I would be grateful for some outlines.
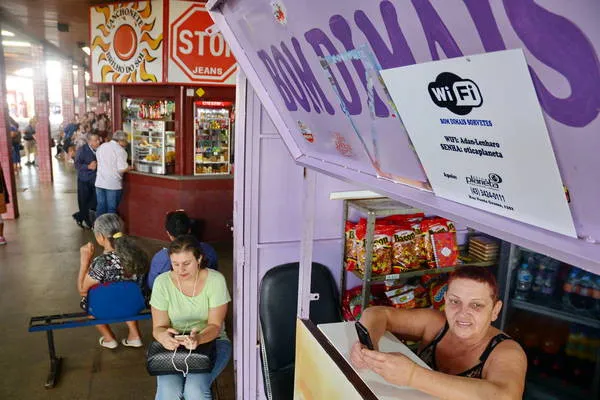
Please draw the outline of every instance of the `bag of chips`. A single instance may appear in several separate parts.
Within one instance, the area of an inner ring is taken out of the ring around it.
[[[437,280],[431,284],[430,289],[430,297],[431,303],[434,309],[440,310],[444,310],[445,302],[444,297],[446,292],[448,288],[448,284],[446,280]]]
[[[389,300],[393,307],[403,309],[413,309],[417,307],[417,302],[415,296],[415,290],[409,290],[405,292],[396,296],[390,298]]]
[[[392,265],[394,273],[399,273],[416,269],[418,269],[420,265],[419,261],[415,252],[415,240],[416,236],[414,231],[411,226],[407,224],[395,226],[394,231],[392,249]]]
[[[435,266],[435,261],[432,243],[431,240],[431,235],[436,233],[445,232],[455,232],[454,224],[450,221],[439,217],[434,217],[436,218],[425,219],[420,223],[421,227],[421,232],[424,237],[423,239],[425,248],[426,260],[429,265],[433,267]]]
[[[374,234],[373,245],[373,250],[372,273],[378,275],[383,275],[390,274],[392,270],[392,243],[394,231],[394,227],[385,225],[376,225]]]
[[[356,225],[358,224],[346,220],[345,229],[345,269],[348,271],[352,271],[356,269],[357,263],[357,254],[359,243],[356,237]]]

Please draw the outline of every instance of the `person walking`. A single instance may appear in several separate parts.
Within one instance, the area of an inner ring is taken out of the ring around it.
[[[112,140],[101,145],[96,152],[97,166],[96,186],[97,208],[97,217],[107,213],[117,213],[117,209],[120,202],[122,191],[122,182],[123,174],[130,170],[127,160],[127,153],[125,150],[128,144],[126,132],[121,131],[116,131],[113,136]]]
[[[29,121],[29,123],[25,129],[23,137],[25,144],[26,161],[25,165],[35,165],[36,141],[35,136],[36,134],[35,127],[37,123],[37,117],[33,116]],[[30,160],[30,155],[33,155],[33,161]]]
[[[77,171],[77,194],[79,211],[71,215],[80,227],[92,228],[93,224],[93,219],[89,212],[96,209],[96,188],[95,188],[97,164],[96,155],[96,150],[100,144],[100,140],[97,134],[87,134],[87,144],[79,148],[75,156],[74,165]]]
[[[2,218],[2,214],[7,212],[7,208],[6,206],[9,202],[9,197],[8,188],[5,182],[2,167],[0,164],[0,246],[6,245],[7,242],[4,236],[4,223]]]
[[[18,127],[11,124],[10,127],[10,131],[12,151],[12,157],[13,167],[17,172],[21,167],[21,157],[20,153],[21,149],[21,144],[22,136],[18,129]]]

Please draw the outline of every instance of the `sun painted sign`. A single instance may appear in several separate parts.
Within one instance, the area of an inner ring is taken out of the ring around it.
[[[207,11],[204,3],[192,3],[188,1],[170,0],[169,5],[169,48],[168,81],[172,83],[190,83],[220,85],[235,85],[235,73],[237,69],[236,61],[228,45],[214,23]]]
[[[163,54],[164,50],[163,29],[163,1],[144,1],[112,4],[101,6],[94,6],[90,8],[90,25],[91,61],[92,79],[94,83],[163,83]]]

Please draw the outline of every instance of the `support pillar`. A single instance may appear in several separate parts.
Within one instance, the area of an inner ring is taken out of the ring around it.
[[[83,67],[79,66],[77,70],[77,89],[78,87],[77,94],[78,92],[77,101],[77,112],[81,118],[85,115],[86,111],[86,100],[85,75],[85,71]]]
[[[10,197],[10,202],[7,208],[7,212],[2,218],[11,219],[18,217],[18,202],[16,192],[16,188],[11,151],[12,151],[11,138],[10,138],[6,84],[6,72],[4,58],[4,49],[0,40],[0,163],[8,190]]]
[[[63,124],[65,126],[73,121],[75,112],[73,81],[73,64],[70,59],[66,59],[61,63],[62,75],[61,79],[62,99],[62,107]]]
[[[36,162],[38,166],[39,183],[51,183],[53,179],[52,172],[52,159],[50,143],[49,103],[48,96],[48,90],[46,70],[46,59],[44,49],[42,45],[32,44],[31,48],[34,74],[33,79],[35,114],[37,118],[36,133]]]

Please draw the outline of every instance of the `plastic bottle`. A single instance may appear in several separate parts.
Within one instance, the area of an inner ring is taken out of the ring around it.
[[[543,296],[550,297],[555,293],[557,277],[558,275],[560,263],[556,260],[546,257],[542,262],[546,263],[546,272],[542,286],[541,293]]]
[[[563,305],[568,308],[574,308],[575,306],[574,301],[577,294],[575,292],[578,285],[579,275],[580,271],[577,267],[572,267],[563,286],[563,298],[562,296]]]
[[[532,285],[533,275],[530,270],[529,264],[527,262],[523,262],[519,268],[517,274],[517,278],[515,292],[515,298],[519,300],[528,300],[529,296]]]
[[[541,296],[543,286],[546,279],[547,270],[546,263],[541,261],[538,265],[533,279],[531,291],[532,293],[532,298],[537,299]]]
[[[581,278],[579,282],[579,308],[585,310],[593,310],[595,305],[595,301],[593,295],[594,286],[591,274],[585,273]]]

